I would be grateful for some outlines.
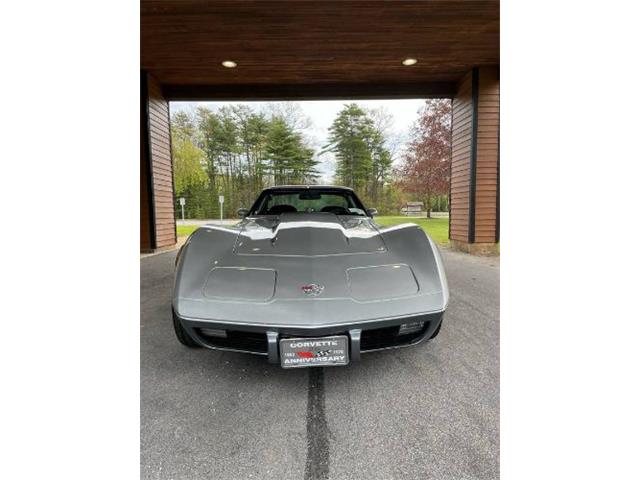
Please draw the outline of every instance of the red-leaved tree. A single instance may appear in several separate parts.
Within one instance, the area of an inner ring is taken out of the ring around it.
[[[450,100],[444,99],[425,100],[427,101],[419,113],[420,117],[416,122],[411,133],[412,137],[407,150],[402,158],[402,162],[396,171],[402,189],[406,192],[414,195],[423,200],[427,211],[427,217],[430,218],[434,196],[447,194],[449,189],[449,181],[451,158],[451,119],[452,105]]]

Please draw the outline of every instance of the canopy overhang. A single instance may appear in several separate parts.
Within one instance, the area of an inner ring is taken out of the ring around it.
[[[213,99],[283,99],[449,97],[454,96],[457,84],[472,67],[499,64],[499,0],[397,1],[256,1],[142,0],[141,5],[141,68],[156,77],[168,99],[192,100]],[[237,68],[225,68],[221,63],[226,60],[237,62]],[[417,59],[416,65],[404,66],[401,62],[407,58]]]

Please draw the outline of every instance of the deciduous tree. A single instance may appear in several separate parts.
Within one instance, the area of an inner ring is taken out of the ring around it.
[[[427,100],[424,106],[420,111],[420,117],[415,124],[412,130],[412,137],[407,150],[403,156],[402,162],[398,169],[399,183],[405,191],[414,195],[424,201],[428,217],[431,217],[432,204],[435,196],[447,194],[449,189],[449,183],[451,159],[451,118],[452,106],[450,100],[438,99],[436,100]]]

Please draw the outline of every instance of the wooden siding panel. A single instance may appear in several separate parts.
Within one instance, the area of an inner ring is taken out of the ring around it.
[[[452,154],[451,177],[451,198],[450,239],[466,242],[468,238],[469,183],[471,150],[472,122],[472,114],[473,110],[471,92],[471,72],[464,77],[459,85],[457,95],[453,98],[452,129]]]
[[[150,188],[149,190],[150,174],[148,160],[148,144],[146,136],[147,132],[146,111],[144,98],[141,98],[141,104],[140,131],[141,135],[140,144],[140,153],[141,157],[140,164],[140,252],[148,252],[153,248],[152,233],[152,214]],[[146,92],[146,78],[141,78],[142,86],[142,93]]]
[[[175,221],[173,177],[171,151],[169,120],[169,108],[168,103],[164,98],[159,84],[153,77],[148,76],[148,111],[149,133],[148,142],[151,154],[151,163],[153,194],[154,199],[156,248],[163,248],[173,246],[177,242]]]
[[[497,67],[480,67],[478,74],[478,89],[475,172],[475,243],[491,243],[495,241],[496,233],[496,203],[498,194],[499,116],[499,80]],[[453,100],[452,137],[451,202],[450,239],[466,243],[469,239],[469,203],[473,125],[472,72],[469,72],[459,84],[457,93]]]
[[[499,128],[499,73],[497,67],[484,67],[479,69],[478,131],[477,140],[476,204],[476,236],[475,241],[479,243],[492,243],[496,240],[497,210],[496,206],[498,182]]]

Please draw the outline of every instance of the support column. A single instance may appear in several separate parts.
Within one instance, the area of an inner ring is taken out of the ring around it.
[[[458,86],[458,91],[453,101],[452,135],[453,139],[451,181],[450,228],[449,237],[452,248],[475,254],[493,254],[498,252],[497,244],[499,240],[499,70],[497,66],[475,68],[466,75]]]
[[[141,152],[140,193],[140,252],[149,252],[173,248],[177,241],[174,202],[173,170],[169,122],[169,104],[163,97],[161,87],[155,79],[145,72],[141,72]]]

